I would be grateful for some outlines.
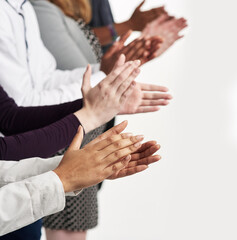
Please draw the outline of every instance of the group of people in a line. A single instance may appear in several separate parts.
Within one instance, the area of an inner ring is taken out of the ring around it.
[[[127,21],[120,23],[114,21],[108,0],[0,0],[0,131],[2,135],[0,139],[0,240],[40,240],[42,225],[46,230],[47,240],[85,240],[87,231],[95,227],[98,221],[98,211],[97,194],[104,180],[108,179],[112,180],[136,174],[147,169],[148,165],[159,161],[161,157],[156,154],[160,147],[155,140],[142,143],[144,136],[124,132],[127,126],[127,120],[114,126],[115,115],[155,112],[167,105],[172,98],[166,87],[147,83],[148,79],[141,83],[136,81],[142,65],[161,55],[182,37],[179,32],[187,26],[186,19],[170,16],[164,7],[159,7],[145,11],[141,10],[145,0],[138,6]],[[126,44],[128,39],[133,31],[140,31],[140,37]]]

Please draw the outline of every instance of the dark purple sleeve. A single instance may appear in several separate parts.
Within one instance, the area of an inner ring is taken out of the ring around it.
[[[70,144],[78,129],[80,123],[73,113],[66,117],[46,127],[32,131],[17,135],[3,138],[0,138],[0,160],[12,160],[16,161],[27,158],[36,157],[46,158],[50,157],[56,153],[60,150],[66,147]]]
[[[82,98],[76,101],[58,105],[47,106],[37,107],[18,107],[13,99],[9,98],[8,96],[0,85],[0,132],[7,136],[8,136],[25,132],[44,127],[61,119],[72,113],[73,113],[82,108],[83,104]]]

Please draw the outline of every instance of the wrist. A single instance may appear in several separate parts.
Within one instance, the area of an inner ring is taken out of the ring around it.
[[[64,176],[64,175],[60,169],[58,168],[57,168],[54,170],[53,171],[59,178],[63,186],[65,194],[66,193],[72,192],[70,190],[70,183],[69,185],[67,181]]]
[[[82,109],[74,113],[75,116],[77,117],[84,129],[85,133],[87,133],[91,131],[96,128],[97,128],[96,117],[95,119],[95,114],[93,114],[93,112],[88,110],[87,108],[83,107]]]

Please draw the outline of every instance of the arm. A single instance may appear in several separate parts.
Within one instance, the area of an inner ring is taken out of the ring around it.
[[[6,204],[0,206],[0,235],[8,233],[31,223],[42,217],[56,212],[62,210],[65,204],[65,199],[64,192],[74,191],[94,185],[106,179],[114,179],[131,175],[142,171],[146,169],[148,164],[155,162],[161,157],[151,155],[160,148],[154,142],[146,143],[141,146],[140,142],[144,136],[138,136],[134,137],[129,134],[120,134],[127,127],[127,122],[123,122],[105,133],[91,142],[82,149],[80,147],[83,137],[82,128],[80,128],[63,159],[59,158],[45,159],[30,159],[17,162],[8,162],[0,161],[0,182],[2,187],[0,190],[0,200]],[[134,152],[134,156],[129,155]],[[128,165],[130,159],[132,163]],[[54,169],[54,173],[49,171]],[[32,176],[42,174],[35,177]]]
[[[0,159],[11,160],[17,161],[21,159],[35,157],[49,157],[56,153],[60,150],[68,146],[72,140],[75,135],[80,124],[78,120],[75,115],[72,114],[50,125],[43,128],[13,136],[6,137],[4,138],[0,138]]]
[[[46,62],[42,76],[42,89],[33,86],[31,77],[29,73],[27,65],[19,59],[18,53],[15,44],[16,39],[14,37],[12,30],[11,22],[9,18],[1,8],[0,10],[0,68],[5,70],[0,72],[0,85],[4,87],[9,96],[14,96],[14,98],[19,105],[28,106],[34,106],[56,104],[76,100],[82,96],[80,90],[84,69],[77,69],[71,72],[69,71],[64,72],[56,71],[54,67],[47,66]],[[94,84],[98,83],[105,76],[101,71],[93,76],[93,80]],[[45,62],[52,58],[42,44],[41,54],[46,55]]]
[[[112,42],[112,39],[110,31],[106,25],[111,24],[113,24],[116,32],[118,36],[124,35],[127,31],[131,30],[136,31],[142,31],[146,25],[148,23],[165,13],[166,13],[164,7],[160,7],[148,10],[149,11],[141,11],[141,8],[145,2],[146,1],[142,1],[142,3],[136,8],[131,17],[127,21],[120,23],[113,23],[113,18],[110,18],[111,23],[105,22],[104,22],[103,26],[99,27],[96,27],[92,30],[94,30],[98,38],[100,39],[101,45],[106,45]],[[99,9],[95,9],[94,11],[100,11],[100,15],[103,19],[103,15],[108,14],[112,14],[109,3],[107,0],[102,2]]]
[[[82,108],[83,103],[82,99],[76,100],[76,101],[58,105],[47,106],[37,107],[18,107],[13,99],[9,98],[8,96],[1,86],[0,87],[0,131],[5,135],[10,135],[17,134],[44,127],[57,121],[63,118],[72,113],[73,113]]]
[[[64,209],[65,203],[65,195],[62,183],[58,177],[54,172],[49,172],[41,175],[7,185],[0,189],[0,202],[5,204],[1,204],[0,209],[0,236],[16,230],[21,228],[34,222],[43,217],[60,211]]]

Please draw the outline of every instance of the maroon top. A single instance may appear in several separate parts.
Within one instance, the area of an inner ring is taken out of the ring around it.
[[[0,85],[0,132],[1,132],[8,137],[0,137],[0,160],[19,160],[34,157],[39,157],[46,158],[51,156],[60,150],[68,146],[71,142],[76,133],[80,123],[73,113],[82,108],[83,104],[82,99],[76,101],[58,105],[37,107],[18,107],[13,99],[9,98],[8,96]],[[17,134],[19,135],[10,136],[10,135]]]

